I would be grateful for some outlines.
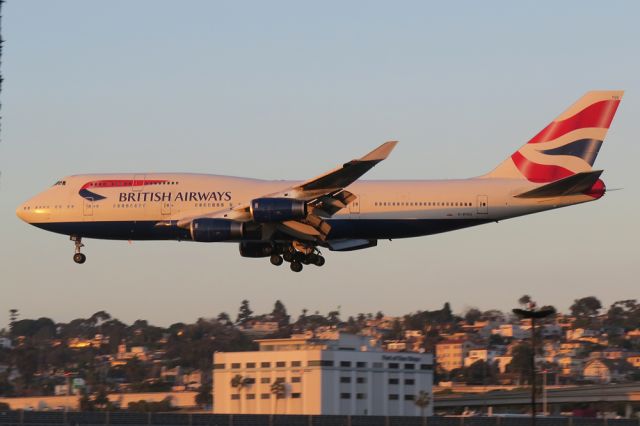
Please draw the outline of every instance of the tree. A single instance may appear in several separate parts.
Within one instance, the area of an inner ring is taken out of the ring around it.
[[[253,311],[251,310],[249,305],[249,301],[245,299],[241,303],[236,321],[236,324],[243,325],[252,318]]]
[[[204,385],[199,388],[198,392],[195,397],[195,402],[199,407],[203,409],[207,409],[211,407],[213,400],[212,391],[212,387],[209,383],[209,385]]]
[[[10,323],[9,321],[10,329],[12,329],[14,324],[17,320],[19,316],[19,312],[18,309],[10,309],[9,313],[9,317]]]
[[[327,315],[327,319],[330,325],[336,325],[341,322],[339,317],[340,313],[338,310],[332,310],[334,311],[330,311]]]
[[[581,326],[586,326],[591,325],[593,319],[598,313],[602,306],[601,302],[595,296],[589,296],[580,299],[576,299],[570,308],[572,317],[573,315],[576,319],[576,325]]]
[[[523,306],[528,306],[532,301],[532,299],[530,295],[525,294],[518,299],[518,303]]]
[[[464,316],[464,318],[467,323],[468,324],[472,324],[481,319],[482,315],[482,313],[479,309],[475,308],[469,308],[466,312]]]
[[[415,405],[419,407],[421,411],[422,422],[423,426],[426,426],[426,419],[425,412],[426,408],[430,405],[431,399],[430,395],[427,391],[421,390],[418,394],[414,401]]]
[[[217,317],[217,321],[225,325],[227,325],[231,324],[231,319],[229,315],[225,312],[221,312]]]
[[[519,382],[522,383],[531,376],[531,362],[532,350],[530,344],[526,343],[523,343],[513,348],[512,355],[513,356],[512,360],[507,367],[508,371],[517,374],[519,377]]]
[[[284,305],[280,300],[276,300],[271,316],[273,320],[278,322],[281,327],[289,325],[289,318],[290,318]]]

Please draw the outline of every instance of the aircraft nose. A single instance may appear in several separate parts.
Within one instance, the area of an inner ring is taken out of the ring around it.
[[[16,209],[16,215],[22,220],[28,223],[29,222],[29,218],[30,208],[27,204],[28,203],[25,203],[21,205]]]

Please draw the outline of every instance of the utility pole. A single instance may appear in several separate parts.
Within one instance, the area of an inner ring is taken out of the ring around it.
[[[529,302],[529,309],[513,309],[512,312],[521,318],[529,319],[531,323],[531,357],[530,361],[531,369],[531,426],[536,426],[536,395],[537,391],[536,386],[536,370],[535,365],[536,343],[536,319],[542,319],[556,313],[555,309],[552,308],[537,310],[535,302]]]

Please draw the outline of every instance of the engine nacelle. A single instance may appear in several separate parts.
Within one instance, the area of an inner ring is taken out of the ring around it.
[[[270,243],[254,242],[240,242],[239,247],[240,253],[242,257],[257,258],[265,257],[269,257],[273,252],[273,248]]]
[[[262,223],[304,219],[307,215],[307,202],[300,200],[285,198],[258,198],[251,201],[251,213],[255,222]]]
[[[243,223],[227,219],[205,218],[195,219],[191,222],[190,229],[191,239],[198,242],[219,242],[242,239],[243,235]]]

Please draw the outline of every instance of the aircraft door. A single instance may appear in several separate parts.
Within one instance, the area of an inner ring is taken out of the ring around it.
[[[349,211],[352,217],[356,218],[359,217],[360,210],[361,198],[360,196],[356,196],[356,199],[349,204]]]
[[[163,200],[161,203],[161,213],[163,216],[167,216],[171,215],[171,202],[167,200]]]
[[[93,202],[94,202],[92,198],[88,198],[90,199],[84,199],[83,204],[83,214],[86,220],[87,219],[92,219],[93,213]]]
[[[478,195],[477,198],[477,214],[488,214],[488,196],[486,195]]]

